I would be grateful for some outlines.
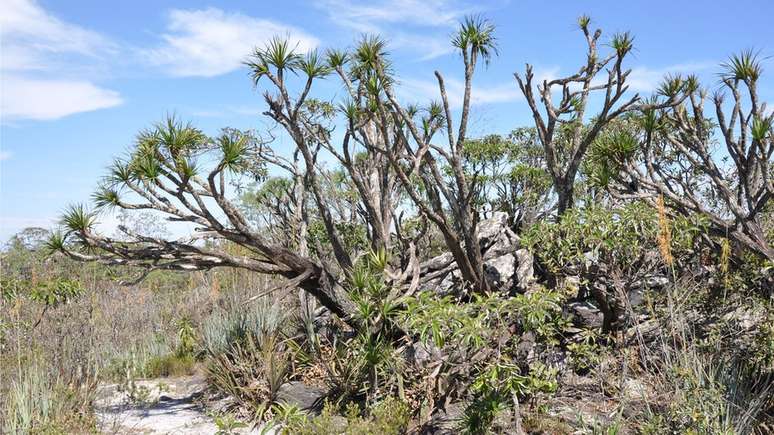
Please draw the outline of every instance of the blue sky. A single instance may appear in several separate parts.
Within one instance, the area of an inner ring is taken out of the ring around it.
[[[486,2],[449,0],[410,0],[367,2],[351,0],[287,1],[204,1],[4,0],[0,9],[0,30],[2,37],[0,80],[0,238],[4,240],[25,226],[50,226],[68,203],[87,201],[106,165],[129,146],[136,132],[172,112],[214,135],[221,127],[258,128],[265,126],[260,93],[254,89],[240,63],[252,48],[276,34],[290,34],[302,48],[347,47],[362,33],[379,33],[389,40],[405,98],[423,102],[434,98],[433,69],[444,72],[452,99],[459,95],[460,61],[448,42],[457,21],[466,14],[482,14],[496,23],[500,54],[487,69],[479,70],[475,84],[472,129],[475,133],[505,132],[531,122],[511,74],[530,62],[539,78],[576,71],[584,54],[584,41],[574,22],[584,12],[604,31],[603,39],[618,31],[631,31],[635,36],[635,54],[629,59],[631,91],[648,95],[666,72],[697,73],[710,88],[716,87],[718,66],[729,54],[748,48],[760,49],[765,56],[774,55],[774,1],[551,1],[502,0]],[[774,101],[774,63],[769,57],[759,92],[763,100]],[[337,93],[334,80],[321,86],[326,94]]]

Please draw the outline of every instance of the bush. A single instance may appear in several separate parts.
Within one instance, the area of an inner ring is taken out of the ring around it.
[[[345,410],[343,418],[336,418],[334,408],[327,403],[320,415],[310,418],[296,418],[288,422],[279,422],[284,425],[282,434],[309,435],[364,435],[381,434],[386,435],[406,433],[409,424],[410,414],[408,405],[396,398],[388,397],[371,408],[370,412],[364,413],[354,403],[350,403]]]
[[[244,307],[234,306],[229,310],[216,313],[204,321],[202,329],[202,343],[208,380],[216,391],[234,398],[236,405],[246,411],[251,419],[260,420],[265,412],[273,403],[280,386],[286,381],[291,367],[290,360],[292,354],[285,341],[288,330],[288,320],[281,306],[263,301]]]
[[[151,378],[160,377],[181,376],[194,374],[196,363],[195,357],[188,355],[180,355],[175,353],[162,356],[152,357],[147,363],[145,370],[146,375]]]

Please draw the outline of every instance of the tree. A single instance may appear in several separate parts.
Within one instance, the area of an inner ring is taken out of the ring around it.
[[[721,74],[722,89],[713,94],[711,113],[706,113],[704,105],[708,92],[701,87],[695,77],[667,77],[656,99],[681,99],[682,104],[661,108],[646,108],[627,122],[617,126],[600,138],[593,153],[597,162],[597,171],[604,173],[602,181],[616,195],[623,198],[643,198],[653,203],[662,195],[666,206],[679,215],[699,215],[708,221],[710,230],[715,236],[724,237],[764,258],[774,260],[774,250],[762,226],[762,216],[774,193],[774,180],[772,127],[774,116],[759,99],[756,85],[763,71],[755,52],[747,51],[730,58]],[[732,101],[726,105],[726,93],[730,93]]]
[[[476,178],[467,176],[464,166],[465,148],[471,101],[472,80],[479,60],[487,64],[497,52],[497,48],[493,24],[479,17],[468,17],[460,26],[452,42],[462,56],[464,68],[464,92],[458,128],[455,136],[452,114],[443,77],[440,72],[435,71],[442,105],[432,104],[425,115],[417,117],[415,112],[401,106],[395,95],[394,90],[381,56],[374,58],[375,69],[378,77],[383,83],[387,101],[376,99],[379,122],[384,128],[393,124],[396,140],[392,147],[383,150],[402,183],[403,187],[414,205],[440,230],[446,244],[460,270],[463,279],[475,290],[488,290],[489,286],[484,274],[483,259],[478,239],[478,218]],[[435,134],[443,129],[446,133],[447,146],[440,146],[432,143]],[[446,176],[439,162],[447,164],[450,177]],[[422,187],[423,196],[417,187]],[[447,218],[447,209],[452,216]]]
[[[532,66],[527,63],[524,77],[514,74],[520,88],[532,112],[539,139],[544,149],[546,162],[558,199],[558,211],[560,215],[573,206],[575,180],[583,158],[592,142],[606,125],[624,113],[635,108],[640,100],[638,93],[627,100],[622,99],[628,88],[626,81],[631,71],[623,69],[623,61],[633,48],[633,38],[628,32],[614,35],[610,44],[614,51],[603,57],[599,54],[598,45],[602,32],[599,28],[592,34],[589,27],[590,21],[589,16],[581,16],[577,21],[586,39],[587,47],[586,61],[576,73],[566,77],[543,80],[542,84],[533,85],[534,75]],[[604,95],[599,113],[586,123],[592,93]],[[554,105],[554,94],[557,89],[562,93],[558,105]],[[607,67],[607,78],[602,80],[596,78]],[[543,107],[542,113],[537,98]]]
[[[466,86],[458,134],[454,137],[448,100],[441,75],[436,73],[443,102],[423,112],[400,105],[394,93],[394,80],[383,40],[366,36],[351,54],[330,49],[323,60],[316,50],[303,55],[297,53],[286,39],[274,38],[264,47],[256,50],[246,63],[256,86],[268,81],[270,88],[263,93],[268,109],[263,113],[282,127],[295,146],[292,160],[278,156],[269,145],[274,136],[261,137],[253,132],[225,129],[217,137],[209,137],[193,126],[170,118],[140,133],[129,156],[116,160],[93,198],[98,209],[155,210],[171,221],[192,223],[198,236],[175,241],[139,233],[122,225],[123,239],[107,237],[95,231],[97,212],[80,205],[71,207],[62,218],[64,230],[53,235],[48,246],[78,260],[139,267],[144,275],[153,270],[205,270],[217,267],[235,267],[286,278],[285,288],[299,287],[346,321],[356,323],[354,301],[340,282],[353,271],[355,254],[348,249],[342,218],[326,195],[336,172],[325,169],[318,156],[325,151],[336,157],[357,192],[350,210],[362,219],[373,251],[389,253],[396,239],[400,242],[400,263],[384,269],[394,287],[411,294],[418,286],[421,273],[414,241],[424,233],[403,231],[397,202],[406,193],[421,216],[438,226],[464,277],[475,289],[487,288],[476,228],[478,216],[472,191],[462,167],[462,147],[465,142],[473,72],[480,57],[487,62],[495,51],[492,25],[483,20],[470,18],[462,24],[453,44],[462,51]],[[313,254],[301,241],[278,240],[255,224],[230,197],[234,185],[241,186],[245,178],[264,183],[272,167],[286,170],[292,182],[273,195],[281,201],[278,210],[294,231],[307,232],[310,219],[307,208],[323,223],[325,240],[330,244],[334,261]],[[339,106],[310,97],[313,84],[335,72],[348,92],[348,100]],[[448,150],[430,144],[430,139],[445,125],[448,131]],[[343,139],[336,145],[333,132],[338,115],[346,120]],[[299,91],[293,94],[287,80],[296,75],[304,77]],[[223,247],[232,243],[247,249],[250,255],[234,255]],[[445,176],[435,154],[442,155],[451,167],[452,177]],[[414,185],[420,179],[421,190]]]

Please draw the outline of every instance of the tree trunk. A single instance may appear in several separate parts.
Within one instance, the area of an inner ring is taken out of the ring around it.
[[[571,209],[573,205],[574,201],[573,183],[565,180],[557,180],[555,183],[556,190],[558,195],[558,215],[561,216],[567,211]]]

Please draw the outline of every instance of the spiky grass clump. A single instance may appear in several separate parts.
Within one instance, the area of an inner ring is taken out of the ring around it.
[[[95,422],[91,406],[96,390],[96,383],[93,379],[86,382],[78,383],[66,382],[62,379],[47,372],[37,360],[32,363],[20,366],[18,377],[12,382],[5,401],[5,408],[0,410],[3,423],[1,428],[3,433],[15,434],[32,433],[74,433],[70,431],[84,431],[89,432],[88,428],[95,428]]]

